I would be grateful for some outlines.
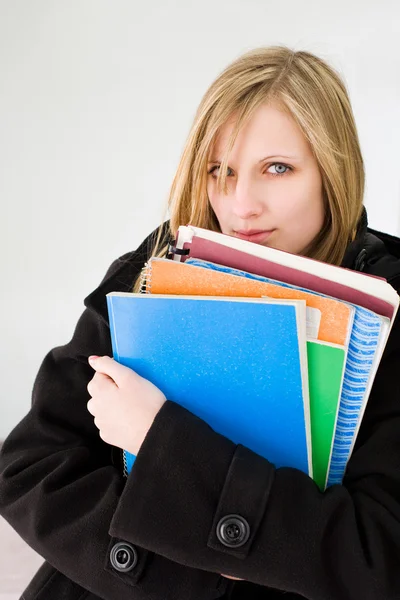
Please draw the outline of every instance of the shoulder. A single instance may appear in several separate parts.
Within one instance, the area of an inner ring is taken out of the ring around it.
[[[160,233],[160,241],[162,245],[171,240],[171,235],[169,225],[169,221],[165,221],[148,235],[142,242],[137,249],[126,253],[115,259],[108,268],[101,282],[84,300],[85,306],[99,315],[103,320],[107,322],[107,313],[106,294],[113,291],[120,291],[127,292],[131,290],[134,281],[151,255],[157,241],[158,236]]]
[[[392,235],[369,228],[366,228],[359,240],[359,250],[361,247],[361,251],[358,255],[362,257],[362,266],[361,271],[367,274],[385,278],[387,281],[396,291],[400,296],[400,238]],[[393,323],[382,360],[383,363],[388,356],[394,352],[397,357],[400,350],[400,310],[399,310]]]
[[[126,268],[126,275],[128,275],[129,271],[135,271],[137,267],[141,268],[143,264],[151,254],[156,243],[159,232],[161,243],[166,243],[167,239],[169,239],[169,221],[166,221],[151,232],[135,250],[126,253],[114,260],[108,269],[100,285],[102,285],[107,279],[115,277],[116,273],[121,271],[121,269]]]
[[[365,264],[363,271],[368,274],[384,277],[394,288],[400,294],[400,238],[392,235],[368,228],[364,238],[364,247],[366,255]]]

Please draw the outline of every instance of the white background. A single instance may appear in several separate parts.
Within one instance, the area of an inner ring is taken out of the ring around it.
[[[83,298],[96,287],[114,258],[137,247],[143,238],[159,224],[183,146],[200,99],[219,72],[244,51],[263,45],[284,44],[316,53],[338,69],[348,85],[358,127],[367,173],[366,203],[371,227],[400,234],[400,176],[399,172],[400,106],[400,5],[399,1],[339,0],[332,2],[287,0],[281,3],[260,0],[185,0],[144,2],[115,0],[0,0],[0,80],[1,318],[1,363],[0,439],[4,437],[29,409],[32,384],[41,362],[50,348],[68,343],[83,307]]]

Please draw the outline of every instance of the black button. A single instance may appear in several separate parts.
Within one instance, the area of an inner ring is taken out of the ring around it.
[[[230,547],[239,547],[243,545],[248,541],[250,534],[250,528],[248,522],[241,516],[233,514],[234,515],[228,515],[222,518],[219,522],[216,529],[216,533],[219,540],[223,545]]]
[[[132,570],[136,565],[138,561],[138,554],[134,546],[128,543],[124,542],[117,542],[112,548],[110,552],[110,560],[113,568],[121,572],[128,572]]]

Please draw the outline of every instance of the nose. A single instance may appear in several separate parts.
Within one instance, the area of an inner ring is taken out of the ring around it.
[[[236,186],[233,195],[232,209],[235,215],[239,218],[245,220],[250,218],[259,216],[263,210],[263,204],[261,200],[257,195],[256,191],[249,180],[242,178],[241,181],[237,180]]]

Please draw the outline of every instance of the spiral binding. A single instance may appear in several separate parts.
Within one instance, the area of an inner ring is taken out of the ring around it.
[[[148,275],[149,262],[146,262],[144,266],[141,270],[140,281],[140,286],[139,293],[143,294],[150,293],[146,290],[149,290],[148,283],[150,280],[149,273]]]
[[[126,452],[127,451],[123,450],[123,475],[126,479],[128,476],[128,472],[126,456]]]

